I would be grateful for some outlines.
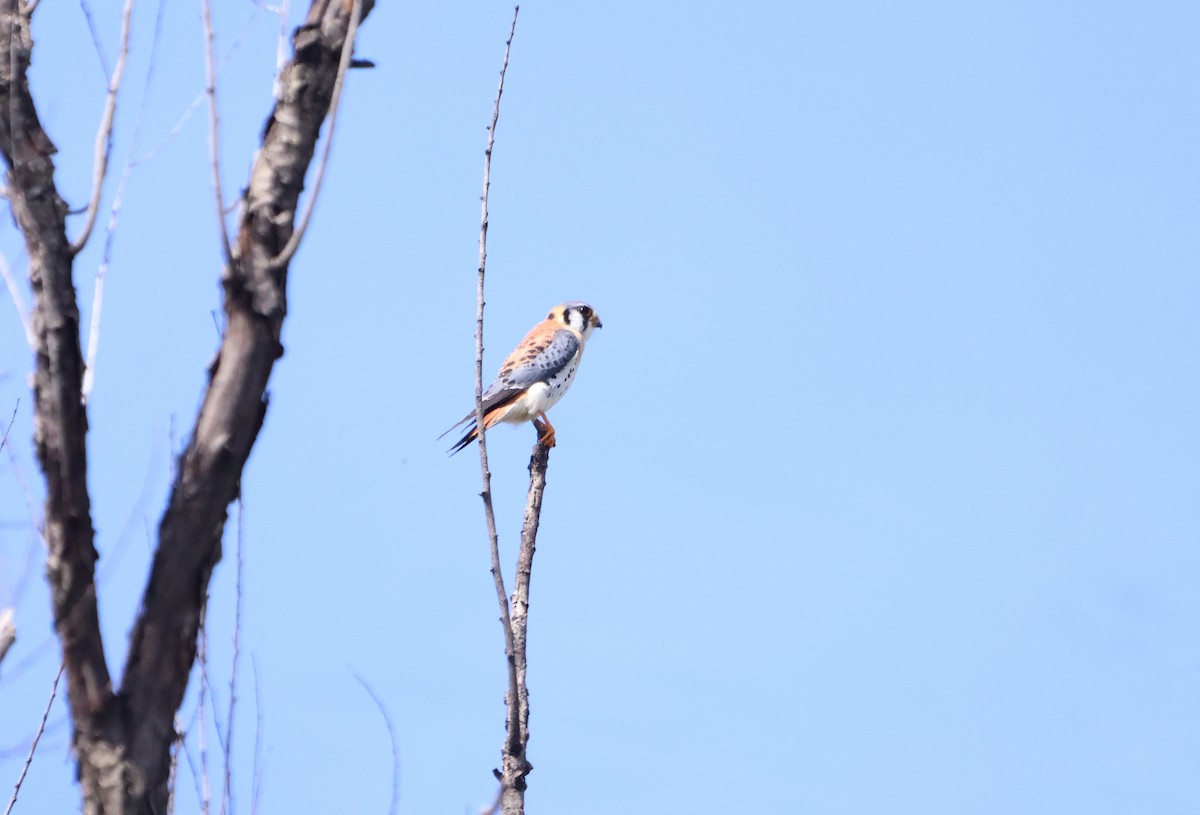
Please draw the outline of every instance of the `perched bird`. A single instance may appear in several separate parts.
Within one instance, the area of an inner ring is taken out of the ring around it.
[[[545,412],[560,400],[574,380],[587,340],[594,329],[602,327],[601,319],[588,304],[574,301],[555,306],[544,321],[535,326],[504,361],[496,379],[482,395],[484,426],[489,429],[500,421],[516,424],[532,420],[542,445],[555,446],[555,431]],[[472,411],[444,433],[442,437],[464,424],[471,421],[464,435],[450,450],[451,455],[461,450],[477,437],[476,412]]]

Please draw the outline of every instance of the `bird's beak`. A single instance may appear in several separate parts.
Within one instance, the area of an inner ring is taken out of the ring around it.
[[[594,328],[602,328],[603,326],[599,316],[593,313],[590,320],[591,323]]]

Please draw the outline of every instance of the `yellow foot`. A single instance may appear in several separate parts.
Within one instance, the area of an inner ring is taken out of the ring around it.
[[[535,418],[533,421],[534,426],[539,434],[538,442],[548,448],[553,448],[556,443],[556,439],[555,430],[543,413],[542,416],[542,422]]]

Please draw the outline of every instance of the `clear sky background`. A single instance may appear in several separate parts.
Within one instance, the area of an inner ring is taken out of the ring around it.
[[[503,100],[492,179],[485,375],[554,303],[586,299],[603,318],[571,393],[551,414],[558,431],[533,575],[529,657],[532,700],[530,813],[1192,813],[1200,811],[1200,57],[1195,3],[616,3],[525,3]],[[381,3],[362,28],[358,53],[379,67],[350,75],[333,157],[312,229],[292,266],[285,352],[272,380],[270,413],[245,473],[243,616],[234,744],[235,812],[251,813],[256,728],[261,760],[260,813],[388,811],[392,763],[386,726],[354,673],[369,681],[392,715],[402,763],[401,812],[462,814],[492,799],[503,731],[505,670],[473,448],[450,460],[436,436],[471,407],[481,152],[512,8],[508,3]],[[88,435],[103,623],[110,663],[119,676],[176,450],[190,429],[216,342],[220,263],[202,105],[167,145],[133,172],[113,245]],[[0,304],[0,414],[17,418],[0,469],[0,605],[15,605],[21,638],[0,672],[0,792],[14,783],[57,666],[39,545],[20,483],[40,514],[41,480],[31,452],[30,355],[11,303]],[[162,144],[204,86],[198,6],[166,4],[153,77],[146,86],[157,7],[140,2],[100,231],[75,267],[85,316],[123,163]],[[34,86],[71,205],[84,204],[106,79],[77,3],[41,3],[35,18]],[[225,190],[242,187],[270,101],[279,18],[248,0],[216,8],[222,130]],[[533,430],[505,427],[488,436],[502,544],[511,582]],[[16,812],[70,812],[78,805],[61,698]],[[237,526],[212,583],[210,682],[221,714],[228,708]],[[92,1],[106,61],[115,59],[119,3]],[[17,274],[26,268],[21,239],[3,217],[0,247]],[[183,768],[177,812],[199,811],[192,774]],[[182,717],[199,764],[194,681]]]

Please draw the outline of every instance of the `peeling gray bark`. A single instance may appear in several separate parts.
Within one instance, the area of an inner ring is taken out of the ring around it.
[[[114,691],[106,665],[97,614],[94,574],[96,557],[87,484],[86,413],[81,396],[83,365],[70,245],[65,232],[66,205],[54,185],[53,145],[40,125],[27,78],[33,46],[29,6],[20,0],[0,0],[0,151],[8,165],[7,186],[14,219],[24,235],[35,297],[35,443],[47,486],[45,532],[56,628],[66,667],[75,748],[85,815],[149,815],[166,812],[173,723],[194,662],[201,610],[220,546],[228,505],[238,494],[241,475],[267,410],[266,387],[274,363],[282,354],[280,335],[286,308],[287,263],[275,260],[293,231],[297,203],[330,100],[353,6],[350,0],[314,0],[305,23],[293,34],[294,55],[281,74],[280,95],[268,120],[247,189],[233,257],[222,272],[226,328],[206,393],[159,528],[159,540],[119,691]],[[373,0],[360,0],[363,19],[374,6]]]
[[[27,82],[33,45],[29,16],[20,0],[0,0],[0,150],[8,166],[6,182],[12,215],[25,240],[35,304],[32,320],[36,361],[33,377],[36,452],[46,481],[44,534],[56,632],[63,652],[71,710],[75,749],[79,755],[112,756],[123,735],[103,650],[94,587],[95,552],[87,483],[86,416],[81,394],[83,369],[78,314],[72,277],[73,259],[65,229],[66,204],[55,189],[53,155],[56,149],[42,128]],[[80,762],[80,780],[85,789],[100,787],[105,761]]]

